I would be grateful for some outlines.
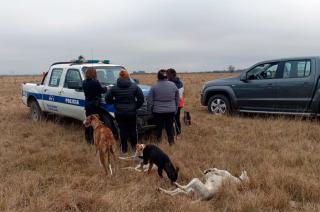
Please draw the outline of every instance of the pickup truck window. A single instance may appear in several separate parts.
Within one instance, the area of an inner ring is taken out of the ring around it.
[[[307,77],[310,75],[311,71],[311,61],[309,60],[298,60],[296,61],[287,61],[285,62],[284,67],[283,78],[300,78]]]
[[[102,85],[105,85],[116,84],[117,80],[119,76],[119,72],[124,68],[120,66],[116,66],[118,67],[95,67],[97,74],[97,78]],[[84,73],[86,69],[83,69]]]
[[[54,87],[58,87],[60,83],[61,76],[63,71],[63,69],[59,69],[61,68],[57,69],[53,69],[51,73],[49,84],[49,86]]]
[[[69,82],[76,82],[81,83],[82,81],[80,73],[78,69],[68,69],[65,80],[64,85],[65,88],[69,88],[68,87]]]
[[[247,79],[250,80],[257,80],[272,79],[276,78],[276,74],[278,69],[278,63],[267,63],[265,64],[261,64],[255,67],[249,71],[247,73]]]

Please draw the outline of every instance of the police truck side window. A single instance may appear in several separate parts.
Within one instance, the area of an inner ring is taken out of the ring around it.
[[[49,86],[54,87],[58,87],[60,83],[60,79],[63,71],[63,69],[53,69],[51,73],[49,84]]]
[[[65,81],[64,86],[64,87],[68,88],[68,83],[71,82],[77,82],[81,83],[82,81],[80,73],[77,69],[69,69],[67,72]]]

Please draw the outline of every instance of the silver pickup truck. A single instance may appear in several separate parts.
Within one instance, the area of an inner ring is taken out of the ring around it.
[[[82,82],[84,79],[84,71],[88,67],[95,67],[97,73],[97,77],[102,86],[113,86],[116,82],[119,73],[123,66],[109,64],[109,61],[87,60],[89,61],[61,62],[55,63],[51,65],[48,72],[44,76],[42,82],[38,84],[30,83],[26,83],[22,84],[22,102],[30,108],[30,116],[32,120],[37,121],[43,118],[44,113],[50,113],[73,118],[82,121],[85,119],[85,112],[84,107],[85,97],[82,88]],[[101,100],[101,108],[104,110],[103,121],[116,135],[117,131],[117,125],[114,116],[114,106],[105,103],[104,96]],[[138,111],[138,129],[140,133],[155,126],[151,124],[151,114],[147,111],[146,102]],[[145,97],[149,94],[150,87],[145,85],[138,85],[142,90]],[[131,79],[134,83],[139,83],[138,80]]]

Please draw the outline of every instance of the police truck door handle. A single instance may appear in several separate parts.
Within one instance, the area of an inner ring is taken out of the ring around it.
[[[64,91],[61,91],[57,92],[61,95],[63,92]]]
[[[48,90],[49,89],[44,89],[44,92],[47,92]]]

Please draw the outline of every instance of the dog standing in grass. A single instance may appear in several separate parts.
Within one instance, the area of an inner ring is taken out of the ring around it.
[[[111,130],[102,123],[99,119],[99,115],[96,114],[88,116],[83,123],[86,126],[84,127],[88,127],[92,126],[93,130],[94,130],[93,135],[94,144],[96,148],[96,155],[98,152],[100,165],[102,165],[105,171],[106,175],[108,174],[105,161],[106,153],[108,157],[108,164],[111,176],[112,174],[112,170],[110,157],[113,156],[114,162],[115,160],[115,154],[113,148],[114,144],[116,143]]]
[[[158,174],[162,179],[163,175],[162,176],[163,170],[164,170],[172,183],[177,181],[179,169],[178,167],[175,168],[167,154],[166,154],[158,147],[154,145],[150,144],[146,145],[142,144],[143,145],[137,146],[137,151],[142,151],[142,156],[138,157],[144,160],[141,163],[141,170],[143,170],[143,165],[147,165],[149,162],[149,165],[147,173],[150,174],[154,164],[157,166],[158,170]]]

